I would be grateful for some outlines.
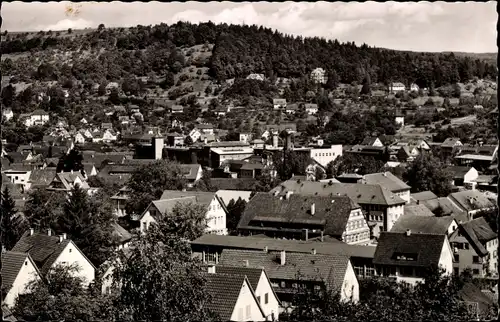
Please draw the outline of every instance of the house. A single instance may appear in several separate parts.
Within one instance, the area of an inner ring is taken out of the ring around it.
[[[174,132],[173,133],[169,133],[166,135],[167,143],[170,146],[183,146],[184,144],[184,135]]]
[[[447,169],[449,169],[453,176],[453,182],[454,186],[463,186],[472,188],[473,184],[474,186],[474,181],[478,178],[479,174],[477,170],[473,167],[469,168],[470,167],[458,166],[452,166]]]
[[[432,267],[440,267],[444,269],[445,274],[452,274],[453,270],[453,255],[451,247],[446,234],[433,234],[413,233],[410,229],[404,233],[394,232],[381,232],[378,242],[373,261],[378,275],[394,278],[398,282],[406,282],[414,285],[418,282],[424,282],[424,271]]]
[[[381,140],[377,137],[367,137],[362,141],[361,145],[363,146],[380,147],[384,147],[384,145]]]
[[[124,217],[127,215],[125,207],[126,207],[126,203],[129,198],[129,195],[132,190],[127,187],[128,186],[123,186],[117,193],[111,197],[109,198],[114,201],[113,202],[113,208],[114,214],[118,217]]]
[[[14,116],[12,109],[8,108],[3,108],[2,111],[3,120],[7,121],[11,120]]]
[[[239,133],[239,141],[247,143],[251,140],[252,137],[252,133]]]
[[[325,70],[322,68],[317,68],[312,71],[310,77],[313,82],[319,84],[324,84],[326,83],[328,78],[327,78]]]
[[[413,83],[410,85],[410,91],[418,92],[419,90],[419,86],[417,84]]]
[[[112,235],[115,240],[116,244],[116,249],[119,250],[125,249],[129,247],[131,242],[134,236],[130,233],[124,228],[116,222],[112,222],[111,225],[112,231]]]
[[[405,214],[405,215],[399,218],[394,225],[391,230],[391,232],[404,233],[409,229],[412,233],[435,234],[445,235],[449,236],[457,229],[458,225],[457,221],[453,217],[447,216],[442,217],[414,215]]]
[[[9,180],[11,182],[15,184],[20,184],[25,185],[27,184],[30,177],[32,171],[34,170],[32,166],[20,163],[11,163],[6,170],[2,169],[3,170],[3,175],[5,175]]]
[[[420,203],[418,202],[429,200],[437,199],[438,197],[433,192],[429,191],[421,191],[423,192],[414,193],[410,194],[410,195],[411,202]]]
[[[47,188],[56,176],[57,172],[55,167],[47,167],[43,169],[36,169],[32,171],[30,176],[28,180],[27,189],[31,189],[41,187],[45,188],[46,186]]]
[[[79,185],[83,189],[87,190],[90,188],[86,181],[84,177],[80,172],[76,171],[77,172],[72,171],[70,172],[65,172],[57,173],[47,188],[47,190],[52,191],[59,191],[70,192],[75,185]]]
[[[289,190],[295,194],[307,196],[334,196],[347,195],[356,203],[360,205],[369,223],[372,227],[372,235],[377,236],[377,229],[389,231],[394,223],[400,216],[404,215],[404,207],[406,201],[390,192],[388,189],[380,185],[375,185],[356,183],[328,183],[308,181],[292,180],[287,180],[269,192],[272,194],[278,193],[279,197],[285,195]]]
[[[257,300],[261,307],[267,320],[272,321],[277,320],[281,307],[281,303],[272,286],[272,284],[265,270],[261,268],[256,268],[237,266],[226,266],[219,265],[208,268],[212,269],[213,273],[220,274],[246,276],[251,286],[255,293]]]
[[[245,250],[226,249],[222,251],[220,264],[226,266],[234,266],[263,267],[270,279],[274,290],[282,303],[282,306],[286,309],[290,308],[292,304],[292,300],[295,292],[303,287],[311,287],[319,291],[330,291],[337,292],[340,296],[341,301],[359,302],[359,284],[352,263],[347,255],[337,254],[335,256],[313,253],[290,253],[285,250],[279,251],[259,250],[261,251]]]
[[[88,124],[88,121],[84,118],[83,117],[80,121],[80,123],[84,124],[84,125]]]
[[[402,83],[400,82],[394,82],[389,85],[389,91],[392,93],[402,92],[406,90],[406,86]]]
[[[317,114],[318,110],[318,105],[316,104],[311,104],[309,103],[304,105],[306,112],[309,115],[313,115]]]
[[[404,216],[402,217],[408,216],[406,215],[413,216],[411,215],[422,217],[432,217],[436,216],[431,210],[424,205],[419,203],[415,204],[406,204],[404,207]]]
[[[106,129],[102,134],[102,141],[106,143],[108,143],[113,142],[117,140],[117,133],[112,129]]]
[[[106,95],[110,95],[113,89],[119,90],[120,86],[117,82],[110,82],[106,85],[105,90],[106,88]]]
[[[265,78],[264,74],[254,74],[256,73],[248,75],[246,79],[251,79],[255,80],[264,81],[265,79]]]
[[[238,231],[243,235],[262,234],[277,238],[306,239],[321,236],[330,236],[350,244],[368,244],[370,240],[370,230],[360,207],[347,196],[306,196],[295,194],[291,191],[282,196],[262,192],[256,193],[246,206],[237,227]]]
[[[420,150],[415,146],[414,146],[404,145],[406,146],[401,146],[398,150],[396,154],[397,159],[401,162],[411,162],[415,160],[420,154]]]
[[[448,198],[446,197],[442,197],[434,199],[426,200],[417,202],[429,209],[432,212],[441,216],[451,216],[455,218],[458,222],[462,221],[464,222],[469,220],[467,212],[462,209]]]
[[[190,131],[189,135],[191,138],[193,142],[198,142],[202,134],[201,130],[195,127]]]
[[[205,134],[209,134],[213,135],[214,133],[214,126],[211,124],[199,124],[194,127],[199,130],[201,133]]]
[[[113,127],[112,123],[102,123],[100,129],[102,131],[109,130],[107,129],[112,130],[113,128]]]
[[[226,218],[227,212],[223,202],[214,192],[183,191],[165,190],[160,199],[152,202],[140,217],[138,220],[141,224],[141,232],[144,232],[149,226],[151,222],[157,222],[160,217],[168,214],[175,206],[177,202],[189,204],[190,203],[195,203],[200,204],[206,207],[207,233],[226,235],[227,233]]]
[[[342,156],[343,152],[342,145],[331,145],[330,147],[310,148],[295,148],[294,151],[298,153],[304,152],[309,154],[309,157],[325,168],[330,162],[334,161],[337,157]]]
[[[381,173],[376,173],[368,174],[364,175],[363,180],[362,178],[362,183],[369,184],[379,184],[384,187],[391,191],[394,195],[399,197],[404,200],[408,203],[410,202],[410,191],[411,187],[409,186],[390,172],[385,172]]]
[[[92,163],[82,163],[82,164],[84,168],[84,178],[87,178],[91,176],[96,176],[98,172],[94,164]]]
[[[8,251],[1,253],[2,267],[1,266],[2,283],[2,304],[4,304],[10,308],[14,307],[17,296],[26,292],[28,284],[32,281],[41,279],[41,274],[34,261],[28,253]]]
[[[38,109],[29,114],[24,123],[25,123],[26,127],[37,126],[41,126],[48,122],[49,122],[50,118],[49,114],[41,109]]]
[[[298,104],[291,104],[287,105],[285,109],[285,113],[290,114],[295,114],[297,110],[298,112],[299,107]]]
[[[404,127],[405,125],[405,118],[404,113],[403,113],[398,109],[395,114],[395,123],[401,127]]]
[[[287,104],[286,99],[273,99],[273,108],[276,109],[286,108]]]
[[[220,274],[216,272],[212,272],[205,275],[207,281],[206,286],[207,293],[213,297],[213,301],[209,302],[208,306],[218,317],[222,321],[266,321],[266,316],[248,279],[247,276],[238,275]]]
[[[454,273],[459,274],[467,268],[472,269],[472,274],[477,277],[493,276],[497,276],[498,272],[498,239],[497,235],[491,228],[483,217],[481,217],[468,222],[460,223],[457,230],[450,236],[450,242],[453,248],[455,260],[454,267]]]
[[[182,164],[178,166],[180,166],[182,171],[182,174],[187,182],[188,186],[188,187],[192,187],[202,178],[203,172],[202,168],[200,164]]]
[[[447,138],[440,146],[441,153],[446,157],[452,156],[455,152],[459,151],[460,149],[463,145],[459,138]]]
[[[451,193],[448,197],[452,203],[467,213],[469,220],[472,220],[476,214],[480,213],[481,211],[485,211],[495,209],[495,204],[482,193],[476,190],[467,190],[465,191]]]
[[[80,132],[79,132],[75,134],[74,138],[74,142],[78,144],[84,144],[86,141],[86,139],[84,135]]]
[[[184,111],[184,107],[181,105],[173,105],[171,108],[171,113],[174,114],[182,114]]]
[[[66,238],[66,234],[57,237],[52,230],[48,230],[47,233],[36,232],[32,228],[23,234],[12,250],[14,252],[28,253],[35,263],[40,272],[42,277],[46,276],[50,269],[58,265],[76,265],[81,269],[74,273],[84,280],[84,284],[88,285],[94,280],[96,268],[74,243],[74,242]]]
[[[225,161],[230,160],[243,160],[250,157],[254,155],[254,149],[250,147],[241,146],[243,147],[222,147],[216,148],[214,147],[210,148],[210,155],[209,166],[213,168],[221,166]]]

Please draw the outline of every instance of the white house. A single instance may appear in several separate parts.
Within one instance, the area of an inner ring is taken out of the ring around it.
[[[26,118],[24,123],[26,127],[36,126],[40,126],[45,124],[45,123],[49,122],[50,118],[48,113],[40,109],[38,109],[33,112]]]
[[[3,171],[3,175],[9,179],[9,181],[15,184],[19,184],[26,185],[31,175],[32,170],[31,166],[22,164],[11,164],[11,165],[8,169]]]
[[[80,121],[80,123],[85,124],[85,125],[88,124],[88,121],[84,118],[83,117]]]
[[[419,90],[419,86],[417,84],[413,83],[410,85],[410,91],[413,91],[418,92]]]
[[[12,109],[8,108],[4,108],[2,111],[2,115],[4,120],[7,121],[8,121],[13,118],[14,115]]]
[[[313,115],[317,114],[318,110],[318,105],[316,104],[311,104],[307,103],[309,104],[305,104],[305,109],[307,114],[312,115]]]
[[[386,276],[395,278],[397,282],[406,282],[414,285],[418,282],[424,282],[424,270],[434,265],[444,269],[444,274],[453,274],[453,253],[446,233],[440,234],[429,234],[414,232],[408,229],[405,233],[395,232],[381,232],[373,260],[378,275]]]
[[[273,108],[276,109],[286,108],[287,104],[287,103],[286,99],[273,99]]]
[[[117,133],[112,130],[108,129],[107,129],[103,132],[102,139],[103,141],[107,143],[112,142],[117,140]]]
[[[79,132],[75,134],[74,139],[75,143],[82,144],[84,144],[86,141],[86,139],[84,135],[80,132]]]
[[[227,235],[226,220],[226,210],[224,205],[220,198],[215,193],[209,192],[184,191],[165,190],[160,199],[152,202],[139,218],[140,226],[140,231],[143,233],[150,227],[151,223],[156,222],[163,216],[168,215],[178,203],[185,204],[195,203],[204,205],[207,209],[206,216],[207,224],[208,226],[206,230],[207,233],[212,234]]]
[[[78,266],[80,270],[74,274],[83,279],[85,285],[89,284],[94,280],[96,267],[91,262],[74,243],[74,242],[66,238],[66,234],[57,237],[52,230],[48,230],[47,233],[36,233],[33,228],[25,232],[16,245],[12,249],[13,252],[29,253],[43,277],[48,273],[50,269],[58,265],[73,265]]]
[[[343,151],[342,146],[343,145],[331,145],[330,147],[320,148],[310,148],[310,157],[320,164],[321,166],[326,167],[330,162],[335,160],[337,157],[342,156]]]
[[[463,191],[452,193],[447,198],[456,206],[467,213],[469,220],[473,220],[474,215],[482,211],[490,210],[495,208],[495,204],[482,193],[476,190],[467,190]]]
[[[406,203],[410,203],[410,191],[411,187],[390,172],[386,172],[367,174],[362,179],[363,183],[370,184],[378,184],[384,187],[395,195],[406,201]]]
[[[247,277],[255,293],[258,302],[262,308],[264,314],[268,321],[278,318],[280,311],[281,303],[273,288],[270,280],[265,270],[261,268],[257,268],[229,266],[209,266],[209,271],[220,274],[237,275]]]
[[[326,73],[324,69],[322,68],[317,68],[312,71],[311,72],[311,80],[316,83],[323,84],[325,84],[327,80]]]
[[[41,274],[31,256],[27,253],[8,251],[1,254],[2,265],[1,269],[2,281],[2,292],[5,292],[2,305],[3,304],[7,305],[7,307],[12,308],[15,304],[17,296],[26,292],[28,284],[32,281],[41,279]]]
[[[201,131],[196,128],[193,128],[189,134],[193,142],[197,142],[200,138],[202,134]]]
[[[249,75],[248,75],[246,79],[251,79],[255,80],[264,81],[265,79],[265,78],[264,74],[251,74]]]
[[[400,82],[392,82],[389,87],[389,91],[393,93],[401,92],[406,90],[406,88],[404,84]]]
[[[240,133],[239,136],[239,141],[242,142],[248,143],[251,139],[252,138],[252,134],[250,133]]]
[[[214,299],[208,306],[214,313],[218,314],[218,318],[222,321],[266,321],[265,314],[247,277],[239,275],[219,274],[212,271],[206,275],[207,280],[206,287],[207,291]],[[220,294],[226,294],[222,298]]]

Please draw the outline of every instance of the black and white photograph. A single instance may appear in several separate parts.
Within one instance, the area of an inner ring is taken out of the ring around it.
[[[2,321],[213,321],[493,321],[498,319],[498,91],[497,2],[208,2],[35,2],[5,1],[1,3],[1,295]]]

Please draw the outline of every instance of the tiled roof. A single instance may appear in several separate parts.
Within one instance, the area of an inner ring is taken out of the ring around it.
[[[179,165],[185,178],[188,180],[196,180],[199,172],[201,168],[201,165],[199,164],[181,164]]]
[[[178,203],[183,204],[196,203],[196,197],[192,196],[193,197],[183,197],[168,199],[158,200],[152,201],[152,205],[160,212],[160,214],[164,215],[172,211]],[[153,215],[155,217],[155,221],[160,219]],[[149,206],[144,213],[143,216],[149,208]]]
[[[468,222],[462,223],[461,225],[468,233],[471,237],[475,238],[483,244],[496,238],[497,238],[497,234],[492,230],[490,226],[483,217],[479,217]]]
[[[28,172],[33,170],[33,166],[27,164],[21,163],[12,163],[6,168],[8,169],[2,169],[3,171],[18,172]]]
[[[495,206],[485,195],[480,192],[476,190],[466,190],[459,192],[453,193],[449,195],[449,198],[464,210],[469,211],[491,208]]]
[[[206,291],[212,296],[212,300],[208,307],[215,313],[216,313],[221,321],[229,321],[234,310],[237,301],[244,283],[248,283],[253,294],[253,291],[245,276],[221,274],[206,274],[207,283],[206,284]]]
[[[251,285],[254,290],[256,290],[261,276],[263,272],[263,268],[242,267],[217,265],[214,271],[218,274],[224,274],[235,275],[246,276]]]
[[[453,177],[453,179],[463,179],[466,174],[471,170],[471,168],[464,166],[452,166],[447,169],[452,173]]]
[[[211,192],[189,191],[167,190],[165,190],[160,198],[160,200],[170,199],[174,199],[186,197],[196,197],[196,202],[199,204],[207,205],[207,206],[211,203],[214,198],[217,198],[215,192]]]
[[[211,184],[219,189],[224,190],[244,190],[251,189],[256,183],[257,185],[257,180],[253,178],[212,178],[211,180]]]
[[[390,232],[397,232],[404,233],[408,229],[413,233],[436,234],[447,234],[448,229],[455,218],[449,216],[439,217],[426,217],[413,215],[409,215],[405,213],[405,215],[400,217],[396,222],[392,228]]]
[[[312,239],[307,241],[299,240],[289,240],[259,237],[227,236],[210,234],[206,234],[191,242],[192,245],[199,246],[211,246],[232,249],[261,250],[267,247],[269,251],[277,251],[286,250],[287,252],[302,253],[311,253],[313,249],[319,254],[324,254],[331,255],[339,253],[354,257],[373,258],[375,251],[375,246],[348,245],[333,238],[324,237],[324,242]]]
[[[238,225],[238,229],[242,229],[253,226],[250,222],[255,221],[285,222],[296,223],[315,224],[324,226],[325,235],[342,236],[346,226],[351,211],[360,207],[347,196],[305,196],[292,194],[288,199],[275,196],[268,193],[260,192],[255,195],[247,205]],[[310,210],[313,204],[315,205],[315,215],[310,214]]]
[[[454,147],[456,144],[460,142],[460,139],[458,138],[447,138],[441,145],[441,147]]]
[[[485,314],[489,313],[489,310],[494,306],[497,301],[495,301],[487,295],[483,293],[479,287],[472,283],[469,282],[464,284],[462,288],[458,293],[458,295],[462,301],[470,302],[474,303],[478,303],[479,314]]]
[[[361,145],[371,146],[375,143],[378,138],[376,137],[369,137],[365,138],[362,142]]]
[[[454,217],[458,221],[467,221],[468,219],[466,212],[451,202],[451,200],[445,197],[442,197],[434,199],[421,201],[420,203],[427,207],[429,210],[434,211],[439,207],[442,209],[444,215],[450,215]]]
[[[405,204],[404,200],[397,196],[387,189],[380,185],[370,184],[351,184],[345,183],[337,184],[335,183],[331,184],[319,182],[291,180],[284,181],[277,187],[271,190],[270,193],[278,191],[281,196],[287,192],[285,191],[294,191],[295,194],[306,195],[326,196],[345,195],[349,196],[353,201],[359,204],[388,205],[392,205]]]
[[[416,216],[421,217],[434,217],[434,213],[428,208],[425,205],[421,204],[406,204],[408,205],[404,205],[404,212],[405,216],[408,215]]]
[[[444,234],[416,234],[412,233],[408,237],[406,233],[385,232],[381,232],[376,249],[373,261],[374,264],[387,265],[409,266],[418,267],[428,267],[432,265],[438,265],[441,255],[441,251],[446,238]],[[398,260],[396,256],[405,256],[407,260]],[[408,260],[408,257],[416,256],[415,260]]]
[[[423,201],[428,200],[435,199],[438,197],[433,192],[429,191],[424,191],[420,192],[411,194],[411,199],[417,200],[419,201]]]
[[[49,185],[55,177],[57,173],[56,172],[56,168],[54,167],[48,167],[44,169],[36,169],[32,171],[30,176],[29,181],[31,184],[42,185]]]
[[[30,236],[30,232],[26,231],[21,238],[13,248],[12,251],[17,252],[29,253],[42,274],[45,275],[64,249],[71,241],[66,239],[59,243],[59,236],[57,236],[40,233],[35,233]]]
[[[12,286],[19,273],[22,266],[29,255],[23,252],[8,251],[1,254],[2,265],[1,269],[2,281],[2,288],[6,287],[5,292],[8,292]]]
[[[111,224],[112,226],[113,232],[112,234],[118,238],[118,242],[120,243],[124,243],[131,240],[133,236],[125,229],[117,223],[113,223]]]
[[[384,187],[393,192],[397,192],[403,190],[408,190],[412,187],[409,186],[390,172],[385,172],[383,173],[378,173],[368,174],[364,176],[364,182],[368,184],[379,184]]]
[[[235,250],[225,249],[221,255],[220,264],[230,266],[241,266],[246,265],[247,260],[249,267],[263,268],[266,272],[271,280],[295,280],[324,281],[329,288],[335,291],[340,291],[349,262],[349,256],[338,254],[334,256],[319,254],[307,254],[289,253],[285,251],[285,265],[280,264],[281,252],[272,252],[241,250]]]

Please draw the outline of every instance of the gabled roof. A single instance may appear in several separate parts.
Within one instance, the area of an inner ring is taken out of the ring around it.
[[[243,267],[229,266],[217,265],[215,269],[216,274],[222,274],[237,275],[246,276],[251,285],[254,290],[256,290],[261,276],[264,270],[261,268]]]
[[[434,213],[428,208],[425,205],[421,204],[408,204],[404,205],[404,212],[405,216],[407,215],[411,215],[421,217],[434,217]]]
[[[2,265],[1,269],[2,281],[2,287],[5,288],[4,292],[7,293],[13,285],[22,267],[26,260],[28,260],[32,262],[38,274],[40,274],[34,262],[29,254],[24,252],[7,251],[1,254]]]
[[[160,198],[160,200],[172,199],[176,199],[186,197],[196,197],[196,203],[201,204],[208,206],[212,201],[215,197],[219,200],[215,192],[188,191],[169,190],[165,190]]]
[[[452,223],[455,219],[449,216],[439,217],[428,217],[413,215],[409,215],[405,213],[405,215],[400,217],[396,222],[392,228],[390,232],[395,232],[404,233],[408,228],[412,233],[437,234],[447,234],[449,228]]]
[[[86,258],[85,256],[71,240],[67,239],[62,240],[62,242],[59,241],[59,236],[45,234],[36,232],[31,235],[29,230],[23,234],[23,235],[13,248],[12,251],[15,252],[29,253],[31,257],[34,261],[42,274],[43,275],[47,274],[51,267],[68,244],[72,243],[75,248]],[[89,264],[93,265],[89,260]]]
[[[118,238],[118,242],[120,243],[124,243],[131,240],[133,236],[132,234],[131,234],[119,224],[114,222],[114,223],[111,224],[113,230],[112,235]]]
[[[454,147],[456,145],[461,143],[460,139],[458,138],[447,138],[441,145],[441,147]]]
[[[201,169],[201,165],[199,164],[181,164],[179,165],[182,171],[183,176],[188,180],[196,180],[199,172]]]
[[[471,238],[476,239],[484,245],[487,242],[497,238],[497,235],[483,217],[479,217],[468,222],[462,223],[461,225]]]
[[[254,178],[211,178],[211,184],[216,187],[222,190],[247,190],[251,188],[259,182]]]
[[[38,109],[34,111],[30,114],[33,116],[45,116],[50,114],[41,109]]]
[[[211,273],[205,275],[207,280],[206,287],[207,292],[212,295],[212,301],[207,305],[213,312],[217,314],[221,321],[228,321],[230,320],[242,288],[245,283],[247,284],[255,301],[260,309],[261,313],[264,318],[264,314],[260,305],[257,301],[255,294],[246,276],[223,274],[209,274]]]
[[[384,187],[388,189],[389,191],[396,192],[404,190],[408,190],[412,187],[409,186],[390,172],[385,172],[381,173],[366,174],[363,181],[368,184],[379,184]]]
[[[32,184],[39,185],[49,185],[55,177],[57,173],[55,167],[46,167],[48,168],[40,169],[35,169],[32,171],[28,182]]]
[[[220,264],[230,266],[244,266],[248,260],[248,267],[263,267],[270,279],[287,280],[296,281],[300,279],[304,280],[320,282],[324,281],[329,289],[340,292],[349,263],[349,257],[345,255],[339,254],[332,256],[320,254],[307,254],[289,253],[285,251],[285,264],[281,266],[280,259],[281,252],[272,252],[240,250],[225,249],[221,255]]]
[[[89,187],[87,183],[82,175],[79,171],[74,171],[76,172],[65,172],[57,173],[53,180],[49,186],[49,188],[54,189],[60,189],[71,190],[72,186],[78,177],[81,182],[79,186],[83,189],[88,189]]]
[[[194,126],[196,127],[194,128],[203,129],[214,129],[214,126],[211,124],[198,124]]]
[[[421,203],[433,212],[439,207],[442,209],[443,215],[450,215],[454,217],[458,222],[463,221],[467,221],[468,219],[466,212],[458,207],[449,199],[445,197],[441,197],[439,198],[421,201]]]
[[[480,192],[476,190],[466,190],[461,192],[451,193],[449,196],[450,199],[463,209],[467,211],[479,210],[484,209],[492,208],[495,206],[485,195]]]
[[[411,233],[408,237],[406,233],[386,232],[381,232],[378,242],[373,261],[374,264],[383,265],[411,266],[416,267],[429,267],[432,265],[438,265],[441,255],[441,251],[446,238],[445,234],[421,234]],[[407,260],[413,256],[414,260]],[[405,257],[405,259],[400,258]]]
[[[435,199],[439,198],[431,191],[421,191],[423,192],[414,193],[410,195],[411,199],[415,200],[416,201],[422,201]]]
[[[361,208],[347,196],[306,196],[293,194],[287,198],[281,198],[264,192],[260,192],[255,195],[247,205],[243,214],[238,224],[238,229],[244,229],[254,226],[250,222],[255,221],[278,222],[304,224],[314,224],[324,226],[324,230],[325,234],[333,236],[342,236],[345,230],[346,225],[352,210]],[[310,212],[313,204],[315,205],[315,213],[313,216]]]
[[[287,180],[269,192],[272,194],[278,192],[279,195],[283,195],[288,191],[292,191],[296,194],[305,195],[328,196],[343,195],[347,195],[355,202],[359,204],[390,205],[397,205],[407,203],[402,199],[395,195],[390,191],[382,186],[377,184],[367,184],[335,183],[330,184],[326,183],[309,181]]]
[[[180,198],[165,199],[152,201],[150,205],[139,218],[139,221],[144,216],[151,206],[153,206],[158,210],[161,215],[165,215],[173,210],[178,203],[183,204],[196,203],[196,197],[178,197]],[[160,219],[157,215],[150,212],[150,215],[157,221]]]
[[[449,171],[452,173],[453,177],[453,179],[463,179],[464,177],[472,168],[471,168],[464,166],[450,166],[452,167],[448,167]]]
[[[379,137],[366,137],[362,142],[360,145],[371,146],[375,143],[378,138]]]

